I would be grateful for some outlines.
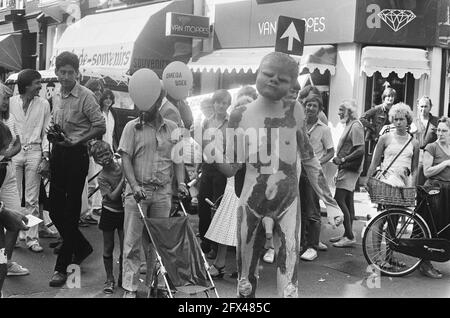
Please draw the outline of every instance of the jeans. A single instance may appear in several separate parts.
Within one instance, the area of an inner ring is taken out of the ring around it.
[[[125,290],[132,291],[137,291],[139,282],[140,273],[139,271],[141,263],[141,248],[143,246],[147,264],[147,272],[146,285],[150,287],[151,278],[156,262],[156,254],[146,231],[136,202],[132,194],[131,187],[127,185],[125,193],[125,204],[124,227],[123,270],[122,275],[123,277],[122,286]],[[162,187],[155,189],[146,188],[147,198],[139,203],[144,213],[148,217],[154,218],[169,217],[171,205],[172,187],[170,183]]]
[[[33,145],[27,150],[21,150],[12,160],[14,164],[15,168],[19,198],[24,197],[25,201],[24,215],[28,215],[30,214],[39,218],[39,196],[41,176],[37,173],[42,157],[41,149],[40,145]],[[25,232],[27,246],[31,247],[39,242],[38,231],[38,224]],[[25,191],[23,194],[23,180],[25,177]]]
[[[20,213],[24,213],[20,205],[20,200],[17,187],[17,183],[15,175],[15,168],[12,162],[9,162],[8,164],[4,181],[0,189],[0,201],[3,201],[6,208]],[[11,260],[13,251],[17,238],[19,232],[6,231],[5,238],[5,243],[6,253],[8,258],[8,262]]]
[[[319,197],[315,192],[308,179],[305,172],[303,170],[300,177],[299,188],[301,204],[301,246],[306,249],[311,248],[318,249],[321,227],[321,221]]]
[[[55,265],[55,271],[65,273],[68,265],[72,263],[72,258],[83,255],[91,247],[89,243],[80,231],[78,225],[81,208],[81,198],[83,189],[88,171],[89,161],[86,147],[81,145],[72,147],[66,147],[55,145],[52,151],[50,162],[51,171],[50,190],[50,217],[63,239],[63,243]]]

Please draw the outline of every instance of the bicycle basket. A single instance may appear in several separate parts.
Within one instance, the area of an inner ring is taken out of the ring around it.
[[[374,177],[370,177],[367,184],[370,198],[373,203],[385,205],[390,205],[410,207],[415,205],[416,187],[394,187]]]

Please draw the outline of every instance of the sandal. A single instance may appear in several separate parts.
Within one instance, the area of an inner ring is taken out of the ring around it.
[[[113,294],[114,292],[115,283],[113,279],[112,281],[106,281],[104,286],[103,291],[106,294]]]
[[[219,279],[223,278],[225,271],[224,272],[225,266],[219,267],[215,267],[217,266],[213,264],[210,268],[209,270],[210,274],[213,279]]]

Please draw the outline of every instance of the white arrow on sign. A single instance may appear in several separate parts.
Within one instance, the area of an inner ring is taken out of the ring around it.
[[[281,35],[280,39],[286,38],[287,36],[288,40],[288,50],[291,51],[292,51],[293,47],[293,40],[295,39],[300,42],[302,42],[301,41],[295,26],[293,22],[291,22],[291,23],[284,33]]]

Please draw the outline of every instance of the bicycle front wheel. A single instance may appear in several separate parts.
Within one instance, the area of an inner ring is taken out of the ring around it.
[[[399,208],[391,208],[382,212],[371,220],[368,224],[364,233],[362,246],[364,255],[368,263],[375,267],[375,269],[388,276],[400,277],[408,274],[412,272],[419,266],[421,259],[416,257],[403,254],[394,250],[393,247],[397,244],[396,240],[402,238],[431,238],[430,231],[426,223],[421,218],[405,209]]]

